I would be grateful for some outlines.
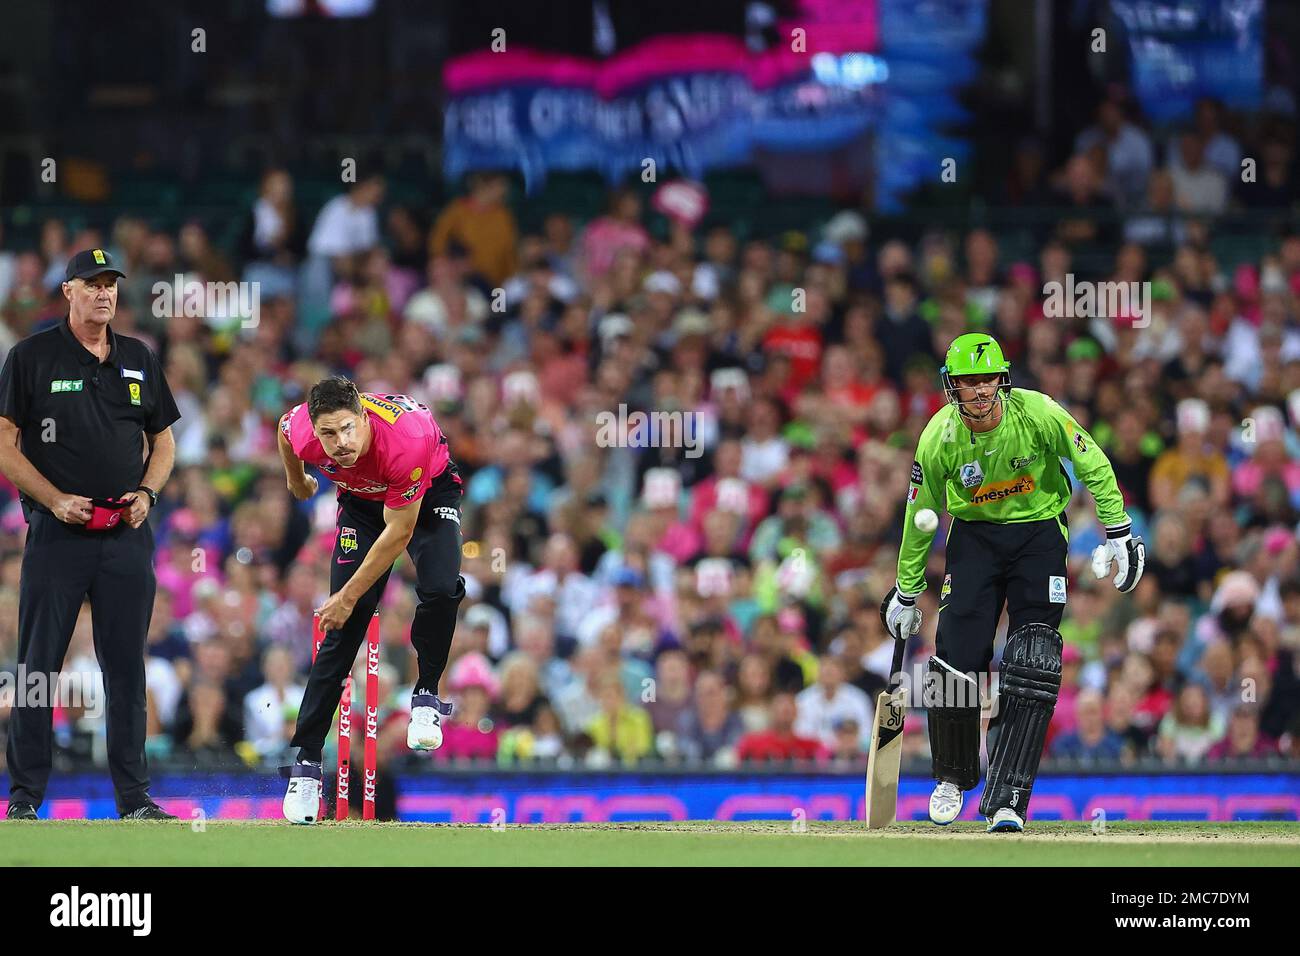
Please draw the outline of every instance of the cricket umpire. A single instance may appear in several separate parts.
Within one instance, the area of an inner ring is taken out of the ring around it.
[[[0,470],[19,488],[28,528],[23,556],[19,606],[19,666],[28,672],[55,675],[61,670],[83,601],[90,599],[95,650],[103,676],[107,707],[107,753],[119,815],[124,819],[172,819],[151,800],[144,750],[146,727],[145,644],[155,596],[154,538],[146,519],[172,469],[175,445],[170,427],[180,416],[158,359],[142,341],[111,331],[122,273],[103,249],[79,251],[68,263],[62,288],[69,314],[58,325],[30,336],[12,347],[0,374]],[[13,709],[7,748],[10,781],[8,819],[35,819],[45,793],[52,765],[52,700]]]

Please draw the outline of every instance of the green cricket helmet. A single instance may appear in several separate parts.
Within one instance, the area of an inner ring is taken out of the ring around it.
[[[981,419],[993,413],[994,405],[982,417],[966,412],[956,394],[956,385],[952,379],[962,376],[999,374],[1001,378],[998,387],[999,398],[1009,394],[1011,388],[1010,365],[997,341],[992,336],[982,333],[966,333],[954,339],[947,352],[944,365],[940,370],[942,386],[949,402],[957,406],[960,412],[968,417]]]

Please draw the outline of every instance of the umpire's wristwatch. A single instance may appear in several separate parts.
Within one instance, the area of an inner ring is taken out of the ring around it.
[[[141,491],[147,494],[151,501],[151,507],[156,507],[158,502],[159,493],[150,488],[142,485],[137,488],[136,491]]]

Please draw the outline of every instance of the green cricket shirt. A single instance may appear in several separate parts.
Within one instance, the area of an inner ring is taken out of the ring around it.
[[[1023,523],[1057,517],[1068,506],[1072,486],[1061,459],[1071,460],[1075,474],[1095,496],[1100,523],[1113,527],[1127,522],[1123,500],[1110,462],[1091,437],[1052,397],[1033,391],[1014,387],[1004,399],[1002,421],[991,431],[976,434],[967,427],[955,405],[947,405],[933,416],[921,434],[911,472],[897,576],[900,590],[913,594],[925,589],[924,571],[934,534],[918,531],[913,518],[920,509],[944,510],[960,520],[999,523]]]

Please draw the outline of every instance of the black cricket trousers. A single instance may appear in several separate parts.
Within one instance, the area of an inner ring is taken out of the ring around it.
[[[946,572],[940,595],[935,654],[961,674],[987,675],[992,661],[997,625],[1005,603],[1009,616],[1009,634],[1029,623],[1042,623],[1058,629],[1065,609],[1068,541],[1068,530],[1063,512],[1059,517],[1030,522],[1001,524],[953,520],[945,546]]]
[[[119,812],[130,812],[147,802],[149,782],[144,750],[146,731],[145,650],[156,590],[153,531],[147,521],[136,530],[123,523],[106,532],[92,532],[61,522],[50,513],[32,507],[23,555],[19,608],[19,668],[28,675],[60,673],[83,602],[90,599],[94,647],[102,674],[106,708],[107,756]],[[7,749],[11,802],[42,804],[51,772],[53,699],[48,695],[41,706],[13,706]]]
[[[426,491],[407,552],[416,568],[418,601],[411,629],[411,642],[417,653],[420,673],[417,687],[435,693],[448,659],[459,606],[465,595],[464,580],[460,575],[461,555],[460,504],[464,486],[454,463],[450,463]],[[392,572],[390,567],[358,601],[348,621],[341,629],[327,632],[311,670],[291,745],[300,750],[300,757],[319,761],[342,693],[343,684],[358,655],[369,622]],[[336,593],[351,578],[383,530],[383,504],[343,492],[339,495],[338,527],[331,565],[331,593]]]

